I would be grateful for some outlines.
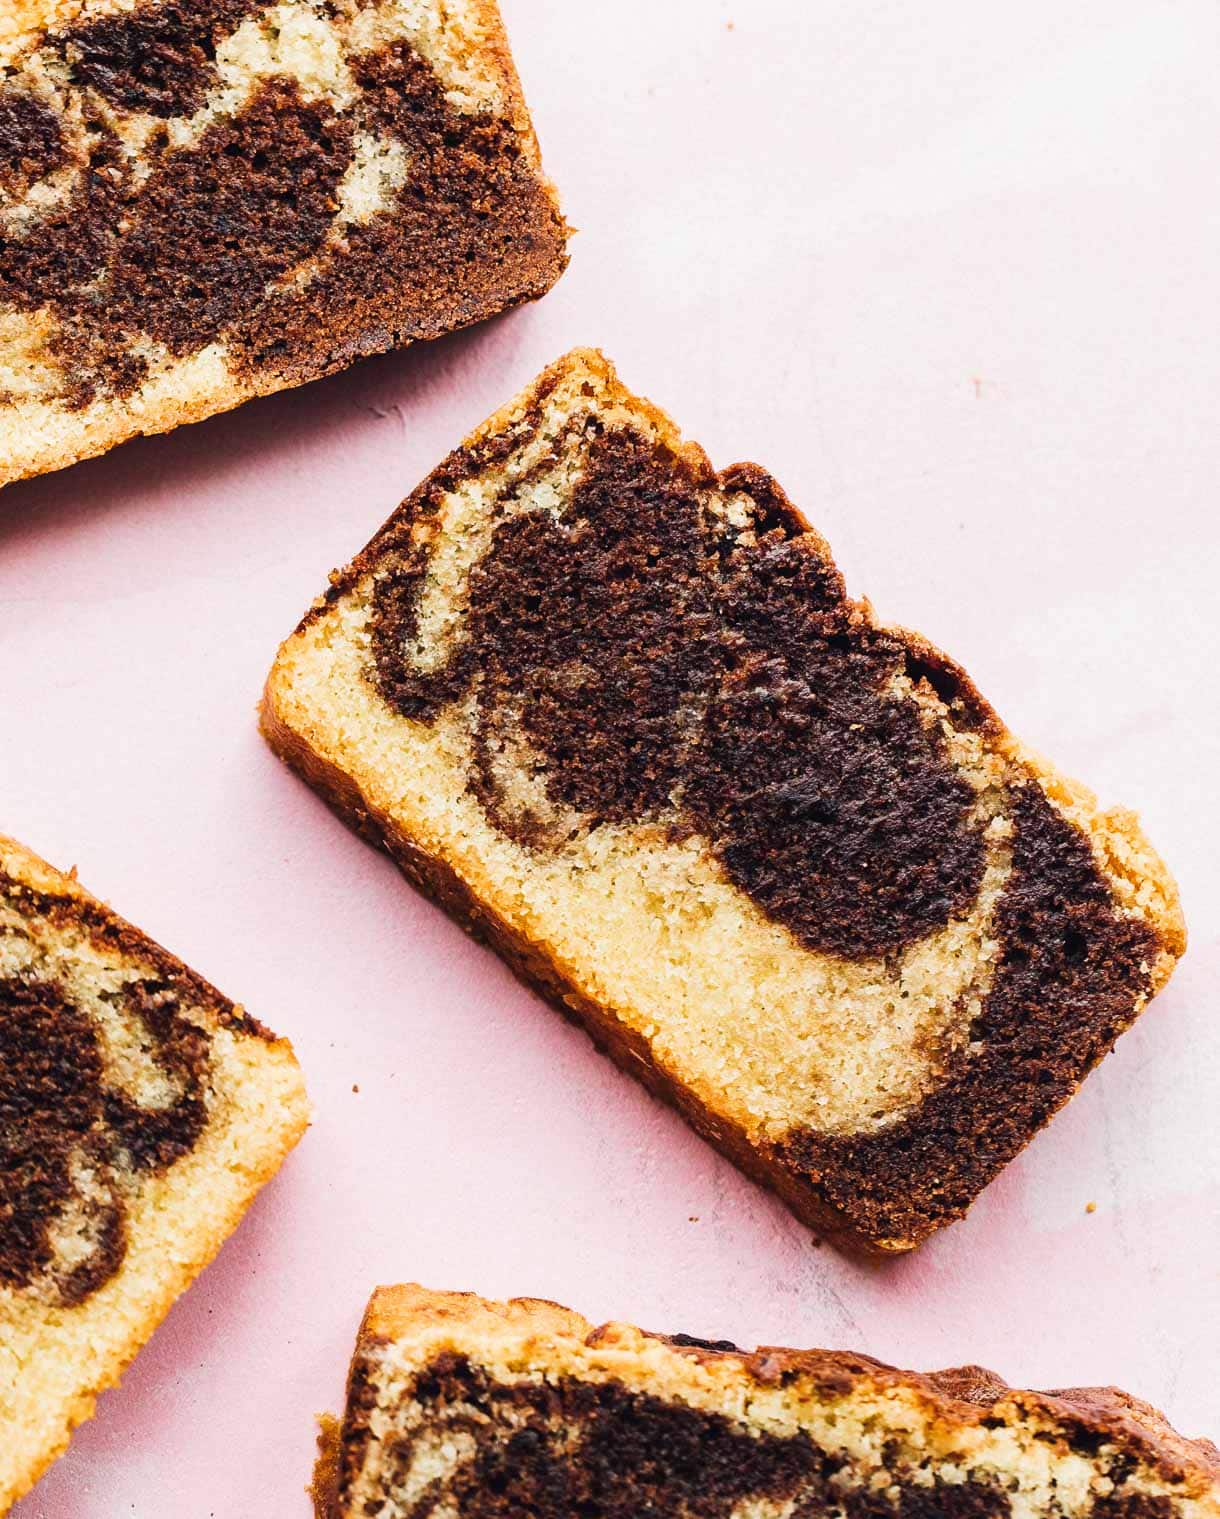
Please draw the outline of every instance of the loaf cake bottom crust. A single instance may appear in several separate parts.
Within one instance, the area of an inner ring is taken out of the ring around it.
[[[134,435],[161,432],[340,369],[363,356],[470,325],[549,289],[565,268],[567,230],[548,182],[494,0],[41,0],[0,23],[0,485],[99,453]]]
[[[356,825],[383,844],[406,871],[740,1164],[778,1190],[808,1222],[872,1250],[906,1250],[955,1217],[1068,1097],[1168,975],[1184,941],[1175,887],[1128,812],[1110,811],[1018,745],[961,670],[916,635],[878,625],[867,603],[849,601],[828,550],[766,473],[747,464],[718,475],[662,414],[625,390],[600,355],[579,352],[560,362],[433,472],[284,644],[268,683],[262,721],[270,743]]]
[[[301,1075],[291,1048],[63,875],[11,840],[0,839],[0,1429],[0,1513],[24,1494],[68,1443],[72,1430],[92,1414],[97,1394],[112,1386],[177,1298],[209,1262],[304,1131],[309,1116]]]
[[[992,1374],[973,1367],[926,1376],[898,1371],[862,1356],[765,1347],[748,1354],[722,1342],[652,1335],[619,1323],[597,1328],[570,1310],[528,1298],[502,1303],[409,1286],[380,1289],[369,1304],[351,1365],[347,1407],[341,1424],[327,1421],[314,1488],[318,1519],[481,1519],[529,1512],[536,1519],[621,1519],[649,1513],[710,1519],[1094,1519],[1212,1519],[1220,1513],[1220,1453],[1209,1442],[1183,1440],[1154,1410],[1111,1388],[1045,1394],[1013,1390]]]

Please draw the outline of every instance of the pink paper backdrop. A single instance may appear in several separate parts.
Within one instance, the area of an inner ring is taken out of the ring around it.
[[[546,302],[471,333],[11,491],[0,500],[0,824],[66,867],[297,1043],[317,1121],[292,1162],[20,1514],[22,1519],[302,1518],[317,1410],[337,1407],[356,1322],[371,1285],[391,1280],[550,1296],[602,1316],[740,1340],[850,1346],[923,1368],[976,1359],[1034,1386],[1120,1380],[1193,1432],[1220,1434],[1220,1082],[1216,662],[1220,212],[1215,172],[1220,14],[1213,1],[911,5],[895,0],[506,0],[505,10],[545,151],[578,235],[569,276]],[[839,1260],[634,1086],[357,841],[260,744],[253,710],[274,649],[312,596],[446,450],[546,362],[577,342],[604,345],[628,381],[669,407],[722,465],[745,456],[769,465],[832,541],[853,587],[960,656],[1015,729],[1101,791],[1136,806],[1182,883],[1194,945],[1172,986],[1075,1103],[957,1226],[913,1258],[878,1269]]]

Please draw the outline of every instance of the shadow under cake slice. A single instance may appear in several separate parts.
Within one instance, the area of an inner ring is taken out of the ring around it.
[[[749,1172],[775,1188],[809,1224],[876,1251],[903,1251],[954,1219],[1072,1093],[1168,976],[1185,942],[1175,886],[1129,813],[1109,810],[1019,745],[959,668],[915,634],[879,624],[867,603],[850,599],[828,550],[765,471],[746,464],[718,474],[665,416],[624,389],[602,356],[580,351],[560,361],[433,472],[333,584],[282,648],[267,687],[262,720],[271,745],[405,870]]]
[[[496,1302],[409,1286],[380,1289],[369,1304],[351,1365],[347,1408],[341,1425],[327,1420],[314,1490],[318,1519],[492,1519],[519,1513],[538,1519],[626,1519],[643,1514],[723,1519],[1199,1519],[1220,1516],[1220,1454],[1210,1442],[1183,1440],[1155,1410],[1111,1388],[1047,1394],[1015,1390],[976,1366],[925,1376],[895,1370],[859,1355],[765,1347],[746,1353],[720,1342],[652,1335],[619,1323],[596,1328],[576,1313],[536,1299]]]
[[[340,369],[361,357],[466,326],[549,290],[565,268],[567,231],[540,155],[494,0],[57,0],[9,0],[0,39],[0,483],[62,467],[142,433],[157,433]]]
[[[0,838],[0,1431],[0,1514],[26,1492],[67,1445],[73,1429],[92,1414],[97,1393],[118,1383],[121,1373],[178,1297],[213,1256],[304,1131],[309,1111],[293,1049],[78,886],[11,840]]]

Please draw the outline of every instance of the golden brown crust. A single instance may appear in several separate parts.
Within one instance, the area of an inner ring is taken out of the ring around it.
[[[202,1003],[214,1006],[224,1021],[240,1027],[244,1031],[291,1052],[289,1042],[277,1038],[243,1008],[233,1003],[197,972],[114,912],[107,904],[88,891],[78,880],[74,870],[66,875],[46,863],[13,838],[0,834],[0,885],[9,880],[16,882],[29,895],[30,904],[41,914],[54,918],[71,917],[96,946],[145,962],[192,993]]]
[[[494,59],[502,79],[507,114],[522,137],[535,167],[541,172],[541,151],[499,5],[498,0],[471,0],[471,7],[476,13],[482,26],[484,45]],[[549,178],[546,183],[554,208],[559,211],[558,193]]]
[[[860,1354],[766,1346],[750,1351],[717,1348],[713,1343],[644,1332],[644,1339],[659,1341],[690,1360],[738,1369],[743,1379],[765,1388],[802,1386],[816,1395],[836,1399],[863,1385],[883,1393],[914,1394],[938,1424],[965,1429],[982,1428],[997,1421],[1032,1425],[1075,1446],[1112,1446],[1189,1495],[1215,1498],[1220,1477],[1220,1453],[1209,1440],[1191,1440],[1179,1435],[1155,1409],[1111,1387],[1048,1392],[1011,1389],[998,1375],[975,1366],[925,1374],[903,1371]],[[590,1346],[629,1347],[642,1333],[622,1324],[595,1325],[577,1313],[548,1301],[522,1297],[495,1303],[471,1293],[437,1292],[413,1284],[376,1289],[361,1324],[352,1364],[353,1376],[380,1347],[401,1341],[425,1345],[430,1357],[453,1335],[464,1345],[485,1341],[493,1346],[508,1336],[529,1338],[550,1345],[571,1341]],[[317,1509],[321,1519],[335,1512],[336,1485],[331,1476],[338,1449],[338,1431],[331,1425],[315,1491],[327,1494],[327,1506]]]
[[[329,1519],[334,1512],[338,1494],[340,1442],[340,1421],[333,1415],[323,1414],[319,1416],[319,1430],[317,1440],[318,1453],[310,1484],[307,1489],[313,1504],[316,1519]]]

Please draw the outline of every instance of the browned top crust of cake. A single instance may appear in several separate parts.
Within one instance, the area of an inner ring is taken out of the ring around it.
[[[77,884],[72,894],[41,889],[17,879],[0,868],[0,902],[11,904],[25,916],[43,919],[56,927],[73,927],[84,933],[92,943],[125,958],[146,962],[157,970],[158,977],[183,997],[209,1009],[219,1023],[244,1035],[275,1043],[276,1036],[245,1009],[232,1002],[207,980]],[[9,842],[1,834],[0,846]]]
[[[464,1294],[427,1294],[415,1287],[375,1294],[353,1358],[345,1420],[325,1423],[313,1491],[320,1519],[348,1513],[369,1448],[374,1412],[394,1430],[395,1408],[425,1410],[425,1429],[465,1444],[466,1458],[427,1488],[410,1511],[418,1519],[441,1511],[475,1519],[526,1511],[542,1519],[567,1519],[572,1513],[614,1519],[650,1512],[730,1519],[743,1501],[795,1502],[801,1519],[834,1513],[854,1519],[1005,1519],[1013,1511],[1004,1474],[958,1465],[947,1482],[934,1467],[918,1475],[911,1467],[919,1442],[887,1455],[886,1482],[862,1480],[841,1451],[821,1448],[807,1430],[780,1431],[770,1423],[742,1427],[750,1404],[748,1393],[725,1394],[726,1414],[681,1397],[681,1379],[657,1368],[627,1382],[605,1372],[592,1379],[565,1368],[572,1360],[561,1350],[568,1332],[629,1357],[633,1348],[656,1340],[695,1360],[736,1367],[747,1386],[792,1391],[794,1408],[821,1399],[848,1419],[853,1394],[916,1396],[936,1426],[965,1432],[1021,1423],[1059,1454],[1097,1462],[1098,1481],[1086,1510],[1091,1519],[1176,1519],[1181,1497],[1216,1495],[1220,1453],[1210,1442],[1183,1439],[1157,1411],[1110,1387],[1045,1393],[1017,1391],[983,1368],[965,1367],[926,1375],[904,1372],[857,1354],[764,1347],[752,1352],[686,1335],[644,1337],[620,1324],[594,1329],[558,1306],[521,1298],[501,1306],[472,1299],[471,1317],[486,1313],[489,1356],[496,1362],[496,1318],[526,1326],[538,1319],[532,1373],[502,1381],[479,1359],[477,1331],[447,1344],[443,1332],[402,1390],[386,1390],[380,1353],[395,1344],[394,1318],[409,1332],[412,1313],[425,1322],[462,1321]],[[405,1492],[416,1451],[405,1427],[400,1439],[379,1435],[381,1486],[386,1498]],[[1148,1491],[1149,1473],[1170,1492]]]
[[[194,1148],[208,1122],[209,1044],[207,1033],[183,1015],[183,1004],[206,1007],[218,1025],[271,1042],[272,1036],[207,983],[99,903],[86,897],[39,891],[0,870],[0,904],[61,931],[76,930],[100,950],[124,957],[147,971],[104,995],[122,1020],[139,1030],[145,1055],[172,1086],[174,1096],[164,1105],[146,1107],[110,1077],[97,1025],[64,983],[34,975],[0,977],[0,1286],[20,1289],[38,1285],[41,1294],[65,1306],[79,1305],[120,1270],[127,1248],[127,1179],[163,1172]],[[64,1265],[53,1232],[70,1213],[82,1244]]]
[[[1012,1388],[1002,1377],[987,1368],[971,1365],[922,1374],[901,1370],[858,1353],[793,1350],[781,1347],[760,1347],[752,1352],[735,1351],[755,1379],[764,1383],[813,1369],[820,1382],[829,1387],[846,1384],[863,1374],[907,1385],[921,1385],[951,1408],[991,1411],[999,1402],[1014,1400],[1023,1406],[1049,1412],[1066,1431],[1074,1448],[1091,1455],[1102,1443],[1115,1445],[1129,1456],[1155,1466],[1168,1481],[1182,1482],[1190,1470],[1202,1468],[1220,1477],[1220,1450],[1210,1439],[1183,1437],[1157,1408],[1113,1386],[1040,1391]],[[1101,1513],[1129,1512],[1102,1507]],[[1129,1494],[1127,1505],[1136,1500]]]
[[[1220,1477],[1220,1449],[1210,1439],[1183,1437],[1157,1408],[1113,1386],[1040,1391],[1014,1388],[992,1370],[972,1365],[925,1373],[905,1371],[857,1352],[801,1351],[786,1347],[761,1346],[746,1352],[727,1342],[710,1342],[679,1334],[650,1336],[695,1354],[732,1355],[759,1384],[781,1384],[795,1376],[812,1376],[820,1387],[845,1390],[862,1377],[896,1385],[924,1387],[949,1412],[975,1419],[1007,1399],[1053,1414],[1080,1453],[1093,1454],[1102,1443],[1115,1444],[1129,1456],[1154,1465],[1169,1482],[1183,1482],[1189,1469],[1202,1467]],[[1118,1508],[1102,1507],[1099,1514],[1129,1514],[1131,1519],[1145,1519],[1133,1494]],[[591,1332],[588,1343],[595,1344],[606,1331],[604,1325]],[[1163,1510],[1154,1507],[1147,1519]]]
[[[590,829],[603,822],[651,821],[707,839],[731,882],[808,948],[853,962],[897,953],[970,909],[983,879],[984,842],[971,788],[956,772],[940,728],[926,723],[914,698],[894,698],[892,680],[926,681],[951,711],[958,731],[1003,732],[997,718],[962,670],[915,635],[877,626],[865,607],[849,598],[828,550],[765,471],[747,464],[717,476],[704,457],[620,426],[594,435],[564,513],[510,510],[528,475],[502,501],[491,548],[471,572],[463,636],[440,666],[422,672],[408,662],[431,551],[425,525],[462,481],[482,473],[536,434],[552,381],[544,380],[518,424],[455,452],[408,500],[305,622],[374,570],[373,673],[383,698],[402,716],[429,723],[459,699],[478,703],[468,786],[497,828],[529,849],[555,848],[555,815]],[[868,1239],[913,1241],[957,1217],[1070,1094],[1121,1033],[1151,990],[1150,970],[1162,946],[1150,925],[1120,909],[1084,835],[1030,778],[1011,787],[1012,869],[995,917],[1001,962],[962,1050],[924,1101],[902,1120],[848,1137],[797,1128],[772,1148],[773,1163],[819,1193]],[[551,809],[533,813],[502,793],[489,755],[516,729],[541,759]],[[701,508],[708,492],[749,490],[757,539],[745,544]]]

